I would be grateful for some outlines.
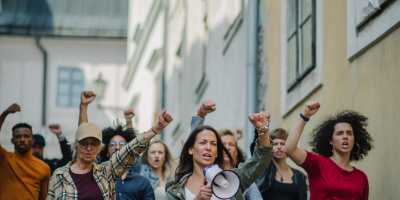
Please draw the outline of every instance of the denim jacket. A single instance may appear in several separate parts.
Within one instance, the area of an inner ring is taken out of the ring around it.
[[[139,156],[136,161],[136,163],[132,166],[131,170],[134,172],[138,173],[143,176],[149,180],[151,185],[154,190],[160,182],[157,174],[153,172],[147,164],[143,164],[142,165],[140,156]],[[169,176],[167,178],[167,183],[174,180],[173,179],[173,178]]]
[[[257,138],[256,145],[253,157],[245,162],[240,164],[238,168],[232,169],[234,171],[238,174],[241,182],[239,191],[235,196],[230,199],[234,200],[243,200],[244,198],[242,193],[256,180],[268,165],[271,161],[273,154],[272,147],[273,143],[268,147],[258,145],[258,140]],[[188,177],[189,177],[193,174],[189,173],[183,176],[179,182],[175,183],[175,181],[167,183],[166,188],[166,195],[167,199],[174,199],[185,200],[185,183]]]

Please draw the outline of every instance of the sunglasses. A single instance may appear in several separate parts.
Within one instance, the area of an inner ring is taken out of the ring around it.
[[[109,144],[110,147],[116,147],[117,146],[117,142],[113,141],[112,140]],[[120,141],[119,144],[121,147],[125,146],[126,144],[126,142],[124,141]]]
[[[96,142],[90,143],[86,141],[79,141],[79,144],[80,148],[84,148],[84,149],[86,148],[90,145],[92,149],[96,149],[100,146],[100,142]]]

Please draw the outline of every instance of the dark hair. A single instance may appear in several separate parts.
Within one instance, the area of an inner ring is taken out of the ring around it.
[[[272,130],[270,134],[269,135],[272,140],[277,139],[287,140],[289,134],[284,129],[280,128],[275,128],[277,129]]]
[[[346,110],[340,113],[336,116],[330,117],[315,128],[314,129],[312,135],[312,139],[309,143],[314,153],[321,155],[325,157],[329,157],[333,155],[332,148],[333,150],[333,146],[328,143],[332,138],[336,124],[341,123],[348,123],[352,127],[354,136],[355,143],[351,152],[349,160],[352,161],[358,161],[363,159],[363,157],[367,155],[369,150],[371,150],[372,146],[372,139],[370,135],[366,129],[367,123],[368,118],[354,111]],[[355,144],[358,143],[358,145]]]
[[[238,168],[238,165],[241,163],[245,162],[245,158],[242,150],[238,147],[237,148],[237,162],[235,167]]]
[[[253,141],[250,146],[250,151],[252,157],[253,155],[253,154],[256,144],[255,144],[257,139],[259,138],[258,132],[256,128],[254,131],[254,136]]]
[[[206,125],[199,125],[192,131],[187,140],[183,146],[180,156],[180,158],[178,166],[175,172],[175,184],[179,183],[181,178],[188,173],[194,172],[193,171],[194,166],[193,163],[193,156],[189,154],[189,149],[194,146],[198,133],[199,133],[204,130],[208,130],[213,131],[215,135],[217,140],[217,151],[218,155],[214,162],[214,164],[218,164],[220,168],[224,168],[223,163],[224,158],[223,151],[229,157],[231,164],[231,166],[234,166],[234,162],[229,152],[224,146],[222,142],[220,137],[217,132],[213,127]]]
[[[19,128],[26,128],[30,129],[32,135],[32,129],[31,125],[30,125],[26,123],[19,123],[15,125],[12,127],[12,130],[13,134],[15,130]]]
[[[122,137],[126,140],[127,143],[134,139],[136,136],[136,135],[135,131],[131,128],[125,128],[125,126],[117,122],[116,125],[108,127],[102,130],[102,141],[104,144],[103,148],[99,155],[100,161],[101,162],[107,161],[109,158],[107,155],[109,144],[110,140],[115,136],[118,135]]]

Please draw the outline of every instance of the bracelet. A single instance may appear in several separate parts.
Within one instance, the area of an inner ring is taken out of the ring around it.
[[[63,141],[65,137],[62,133],[61,135],[57,136],[57,137],[59,141]]]
[[[152,126],[151,129],[153,132],[154,133],[157,135],[158,134],[162,134],[160,133],[162,132],[158,133],[155,131],[154,130]]]
[[[199,116],[203,118],[207,115],[207,113],[203,114],[205,113],[201,113],[198,109],[198,114],[197,112],[198,116]]]
[[[267,120],[267,124],[265,126],[258,128],[257,129],[258,134],[260,135],[264,135],[265,132],[259,132],[265,129],[268,131],[269,129],[269,124],[270,124]]]
[[[130,122],[132,120],[130,119],[126,119],[127,122]]]
[[[310,119],[306,117],[301,113],[300,112],[300,116],[304,121],[308,122]]]

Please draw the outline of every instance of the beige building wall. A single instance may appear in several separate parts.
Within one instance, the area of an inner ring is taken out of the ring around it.
[[[322,63],[322,86],[312,93],[285,115],[281,111],[281,70],[283,66],[281,60],[282,36],[281,32],[282,20],[282,2],[273,0],[262,1],[261,8],[265,13],[261,14],[266,37],[265,56],[267,57],[269,69],[268,83],[269,87],[267,92],[268,102],[267,108],[271,112],[273,128],[280,127],[290,130],[294,125],[303,109],[304,103],[309,100],[316,100],[321,102],[321,109],[308,123],[299,142],[299,146],[308,150],[312,150],[308,147],[309,135],[314,127],[328,116],[333,115],[340,111],[347,109],[358,111],[369,118],[368,130],[373,139],[373,148],[363,160],[352,164],[366,173],[369,181],[370,195],[369,199],[397,199],[399,194],[398,186],[400,177],[396,172],[400,164],[400,158],[396,152],[400,136],[397,132],[397,124],[400,117],[398,105],[400,101],[400,95],[399,91],[400,83],[398,79],[400,72],[400,58],[399,53],[400,29],[396,28],[386,36],[370,47],[364,52],[351,61],[347,60],[347,25],[348,21],[347,14],[347,1],[323,1],[322,9],[322,49],[316,49],[323,55],[319,58]]]

